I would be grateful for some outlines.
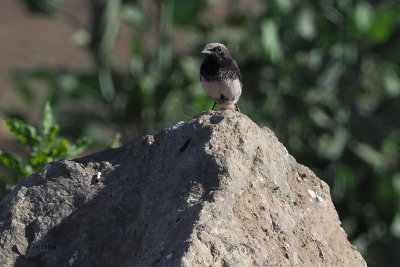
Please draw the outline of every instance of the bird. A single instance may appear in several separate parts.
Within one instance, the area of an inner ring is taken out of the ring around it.
[[[217,103],[221,111],[228,110],[235,110],[235,107],[240,112],[239,108],[237,104],[242,92],[242,76],[239,68],[235,60],[233,59],[225,45],[220,43],[208,43],[201,52],[204,56],[204,60],[200,67],[200,80],[204,90],[211,98],[214,102],[213,111]]]

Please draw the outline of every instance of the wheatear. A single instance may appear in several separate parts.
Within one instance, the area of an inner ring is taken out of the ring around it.
[[[235,110],[235,106],[240,111],[237,105],[239,99],[242,91],[241,75],[240,70],[235,60],[231,56],[225,45],[218,43],[211,43],[206,45],[201,53],[206,56],[205,57],[200,69],[200,80],[206,93],[213,99],[215,103],[212,109],[218,104],[221,110],[232,109],[230,110]]]

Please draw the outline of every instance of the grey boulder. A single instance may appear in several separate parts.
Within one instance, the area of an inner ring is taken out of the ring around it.
[[[149,135],[137,139],[117,149],[108,149],[79,159],[54,162],[47,165],[44,170],[23,179],[19,184],[0,204],[0,266],[241,266],[367,266],[358,251],[348,241],[330,197],[329,187],[305,166],[298,164],[268,128],[260,128],[245,115],[232,111],[220,112],[208,111],[184,123],[180,123],[153,136]]]

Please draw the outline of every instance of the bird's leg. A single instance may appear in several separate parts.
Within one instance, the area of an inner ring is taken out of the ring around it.
[[[216,105],[216,102],[214,102],[214,104],[212,108],[213,111]]]
[[[238,112],[240,112],[240,110],[236,102],[235,105],[235,106]]]

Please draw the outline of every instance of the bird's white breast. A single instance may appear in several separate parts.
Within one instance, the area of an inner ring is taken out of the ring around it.
[[[208,81],[204,79],[201,79],[202,84],[205,91],[213,100],[219,104],[221,104],[221,94],[226,98],[228,103],[234,105],[238,101],[242,91],[242,86],[239,79],[230,80],[230,79],[225,80],[221,80]]]

